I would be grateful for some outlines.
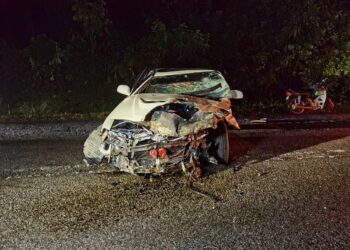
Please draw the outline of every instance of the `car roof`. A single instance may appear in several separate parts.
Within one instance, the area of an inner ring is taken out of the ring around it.
[[[154,75],[152,76],[157,77],[167,76],[176,75],[189,74],[193,73],[197,73],[212,72],[216,70],[211,69],[204,69],[186,68],[176,69],[172,68],[170,69],[156,69]]]

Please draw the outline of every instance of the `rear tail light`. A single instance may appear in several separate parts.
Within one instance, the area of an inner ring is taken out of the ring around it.
[[[151,149],[149,152],[149,156],[150,154],[151,158],[156,159],[158,157],[158,153],[156,149]]]
[[[162,158],[166,157],[167,153],[167,150],[164,148],[160,148],[162,149],[159,149],[158,153],[161,158]]]
[[[149,152],[150,157],[153,159],[157,159],[158,157],[163,158],[165,158],[167,155],[167,150],[165,148],[161,148],[157,151],[156,149],[151,149]]]

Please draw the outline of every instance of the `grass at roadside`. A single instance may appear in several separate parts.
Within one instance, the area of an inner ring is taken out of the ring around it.
[[[112,111],[110,109],[109,111],[99,112],[73,113],[66,112],[66,113],[58,113],[53,112],[51,113],[31,112],[27,113],[25,112],[21,112],[9,114],[0,114],[0,123],[23,122],[44,122],[75,121],[102,120]],[[241,118],[247,116],[256,116],[279,114],[290,114],[288,110],[286,109],[285,104],[276,102],[274,103],[255,103],[237,102],[232,105],[234,114]],[[350,104],[336,104],[336,113],[350,113]],[[317,114],[327,113],[324,111],[307,111],[310,113],[319,113]]]
[[[290,111],[285,107],[287,106],[283,103],[277,102],[261,102],[257,103],[233,103],[233,112],[241,117],[243,116],[260,115],[286,114],[290,114]],[[337,103],[335,104],[336,108],[336,113],[350,113],[350,104],[343,104]],[[327,111],[326,110],[322,110],[312,111],[307,110],[305,113],[309,113],[318,114],[327,113]]]
[[[253,103],[241,102],[237,101],[239,102],[233,102],[232,106],[233,112],[237,115],[241,116],[252,115],[256,115],[277,114],[281,114],[288,113],[288,111],[285,106],[284,104],[276,102],[272,103],[263,102]]]
[[[9,114],[0,115],[0,122],[4,123],[19,122],[48,122],[53,121],[51,122],[68,121],[78,121],[99,120],[103,120],[110,113],[108,112],[100,112],[96,113],[64,113],[40,114],[28,114],[30,115],[22,114],[13,114],[9,115]]]

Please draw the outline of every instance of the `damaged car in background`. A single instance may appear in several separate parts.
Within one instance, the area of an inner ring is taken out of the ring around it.
[[[117,91],[127,96],[109,115],[105,120],[103,124],[93,131],[84,143],[84,153],[86,161],[90,164],[99,164],[104,160],[121,171],[137,174],[151,174],[156,175],[180,168],[186,173],[190,173],[199,178],[202,172],[200,164],[204,162],[223,163],[229,163],[229,152],[228,125],[240,129],[231,109],[231,100],[244,98],[242,92],[237,90],[231,90],[221,73],[215,70],[201,69],[157,69],[141,73],[132,88],[126,85],[119,85]]]

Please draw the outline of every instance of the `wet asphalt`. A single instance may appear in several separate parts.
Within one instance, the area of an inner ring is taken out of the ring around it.
[[[82,150],[83,140],[0,141],[0,249],[77,249],[251,249],[350,249],[350,129],[310,130],[243,131],[231,133],[231,146],[234,157],[228,166],[206,166],[203,179],[193,183],[195,190],[185,187],[185,178],[179,173],[152,179],[114,172],[108,166],[88,167],[82,163]]]

